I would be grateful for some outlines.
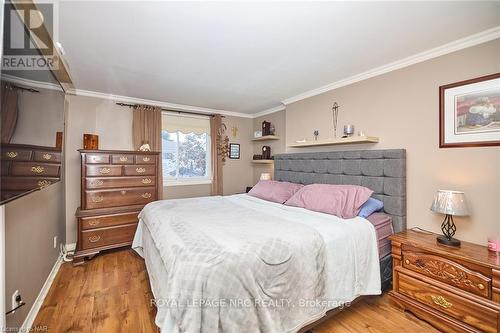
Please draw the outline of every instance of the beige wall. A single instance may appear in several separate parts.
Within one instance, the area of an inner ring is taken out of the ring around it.
[[[38,93],[19,90],[18,106],[19,110],[18,117],[14,134],[10,143],[21,144],[27,144],[43,146],[50,146],[54,147],[56,142],[56,132],[63,131],[64,125],[63,112],[64,96],[64,92],[54,90],[37,88]]]
[[[500,39],[497,40],[434,59],[297,102],[286,107],[286,143],[291,144],[303,138],[312,139],[313,129],[319,129],[321,138],[332,137],[333,128],[330,108],[335,101],[340,105],[339,126],[341,132],[344,124],[354,124],[357,130],[363,130],[366,134],[381,137],[380,143],[374,145],[350,146],[315,149],[320,151],[333,150],[403,148],[407,149],[407,164],[408,228],[418,226],[438,233],[443,216],[433,213],[429,209],[434,193],[439,189],[453,189],[465,191],[471,210],[471,216],[467,218],[456,218],[458,238],[485,245],[488,235],[500,234],[500,147],[438,149],[438,86],[494,73],[500,72]],[[312,151],[312,149],[288,149],[292,152]]]
[[[111,100],[90,97],[66,95],[67,107],[66,153],[65,157],[66,169],[66,239],[68,244],[76,243],[76,223],[75,212],[80,204],[80,156],[77,150],[83,148],[83,133],[99,134],[99,149],[133,150],[132,135],[132,108],[118,106]],[[246,186],[252,185],[252,175],[250,167],[250,161],[252,153],[249,138],[252,125],[252,118],[226,117],[222,119],[228,128],[228,135],[231,143],[241,143],[241,158],[237,160],[227,160],[224,169],[224,186],[223,191],[225,195],[244,192]],[[164,198],[168,199],[206,196],[210,195],[210,184],[164,187]],[[233,126],[238,127],[237,137],[233,137],[231,130]]]
[[[253,129],[251,135],[251,139],[253,136],[253,132],[262,129],[262,122],[265,121],[271,122],[275,127],[275,135],[280,137],[280,140],[260,141],[252,142],[253,148],[253,154],[261,154],[263,145],[270,146],[272,155],[282,153],[286,151],[286,145],[285,141],[286,137],[286,125],[285,123],[286,113],[284,110],[277,112],[271,114],[259,117],[253,119]],[[253,185],[259,181],[261,173],[265,173],[267,172],[273,174],[274,170],[273,165],[261,164],[253,164]]]
[[[11,307],[11,296],[15,290],[19,290],[26,305],[11,315],[7,316],[7,327],[19,327],[24,321],[58,257],[59,253],[59,244],[64,244],[65,240],[64,205],[64,182],[59,182],[40,190],[15,200],[5,205],[5,253],[6,271],[5,302],[8,311]],[[54,236],[57,236],[57,247],[53,248]]]

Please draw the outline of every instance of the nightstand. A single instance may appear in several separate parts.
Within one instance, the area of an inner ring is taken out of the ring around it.
[[[500,257],[483,246],[462,242],[460,249],[436,244],[436,235],[423,233],[407,230],[390,237],[392,244],[393,272],[393,289],[389,294],[398,306],[411,312],[419,318],[428,322],[437,328],[445,332],[500,332]]]

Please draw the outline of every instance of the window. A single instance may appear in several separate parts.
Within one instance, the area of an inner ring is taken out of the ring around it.
[[[210,122],[209,117],[188,115],[180,115],[168,112],[165,112],[162,116],[162,154],[163,176],[164,185],[178,185],[201,184],[211,183],[210,132]]]

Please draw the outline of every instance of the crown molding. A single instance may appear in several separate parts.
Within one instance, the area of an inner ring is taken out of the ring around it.
[[[490,41],[500,38],[500,26],[495,27],[484,31],[443,45],[402,59],[370,70],[332,83],[297,95],[286,99],[282,101],[285,106],[307,98],[311,97],[339,88],[377,76],[416,64],[428,60],[447,54]]]
[[[14,83],[25,87],[43,89],[54,90],[63,92],[63,88],[59,85],[54,83],[32,80],[28,79],[14,76],[7,74],[2,74],[1,79],[8,82]]]
[[[244,113],[202,107],[187,105],[165,102],[153,100],[117,95],[78,89],[72,89],[67,93],[74,95],[81,96],[92,97],[110,100],[117,102],[120,102],[134,104],[144,104],[157,106],[175,111],[189,111],[210,114],[222,114],[220,115],[248,118],[253,118],[253,115]]]
[[[267,115],[277,112],[282,111],[286,109],[286,105],[282,104],[281,105],[258,112],[254,114],[250,114],[252,115],[252,118],[256,118]]]

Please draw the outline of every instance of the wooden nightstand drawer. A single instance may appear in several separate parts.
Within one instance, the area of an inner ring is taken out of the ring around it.
[[[400,272],[397,277],[398,291],[399,293],[419,302],[440,312],[478,329],[483,332],[498,333],[498,317],[500,313],[493,308],[484,306],[476,302],[457,294],[443,290],[431,284],[418,280]]]
[[[115,226],[134,223],[138,223],[138,217],[139,211],[135,212],[122,214],[117,214],[105,216],[98,216],[81,218],[81,226],[82,230],[87,230],[105,227]]]
[[[82,231],[81,236],[81,245],[83,250],[105,246],[112,244],[127,244],[132,242],[137,226],[136,222],[135,224],[126,225],[107,228],[97,229]]]
[[[454,261],[438,256],[430,254],[406,251],[403,251],[403,258],[402,263],[403,267],[461,289],[486,298],[491,299],[491,279],[478,272],[473,271]]]

